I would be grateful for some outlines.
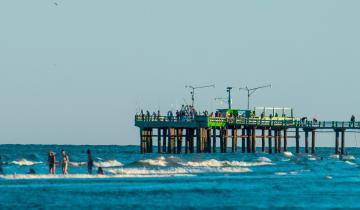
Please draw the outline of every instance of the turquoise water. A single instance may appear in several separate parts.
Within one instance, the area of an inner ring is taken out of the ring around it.
[[[211,209],[216,208],[241,209],[360,209],[360,177],[359,158],[360,150],[355,148],[348,148],[346,156],[341,160],[333,154],[333,148],[318,148],[316,156],[301,154],[296,156],[291,153],[279,154],[267,154],[263,153],[251,154],[234,153],[218,154],[165,155],[153,154],[139,155],[137,146],[63,146],[41,145],[0,145],[0,153],[2,157],[4,174],[0,176],[0,209],[27,208],[86,208],[109,209],[117,208],[150,209]],[[71,164],[68,176],[60,175],[61,169],[57,168],[57,175],[47,175],[47,153],[50,149],[54,150],[59,158],[60,150],[64,149],[69,153]],[[106,175],[86,175],[86,151],[89,147],[92,150],[97,166],[103,166]],[[35,169],[37,175],[26,175],[30,168]]]

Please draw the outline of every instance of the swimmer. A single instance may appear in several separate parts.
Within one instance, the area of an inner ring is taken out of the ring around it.
[[[26,173],[32,175],[36,174],[36,172],[33,168],[30,168],[28,173]]]
[[[97,174],[100,175],[104,175],[104,171],[103,171],[102,167],[98,167],[98,171]]]
[[[0,157],[0,174],[3,174],[2,161],[1,155]]]
[[[64,150],[62,150],[62,158],[63,156],[62,165],[62,171],[64,175],[67,175],[68,173],[68,171],[69,157]]]

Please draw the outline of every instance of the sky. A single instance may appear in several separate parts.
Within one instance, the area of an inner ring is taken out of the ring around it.
[[[0,0],[0,143],[39,144],[104,144],[137,145],[139,141],[139,131],[134,125],[134,114],[141,109],[155,111],[159,109],[164,113],[171,109],[175,110],[184,103],[190,103],[190,91],[184,85],[201,85],[216,84],[215,88],[197,90],[195,105],[200,110],[213,110],[226,106],[213,98],[226,96],[225,88],[233,85],[233,107],[246,108],[246,93],[237,88],[272,84],[272,88],[260,90],[251,97],[251,107],[260,106],[293,107],[297,116],[315,117],[319,120],[348,120],[353,113],[360,120],[360,98],[358,94],[358,81],[360,77],[360,42],[359,11],[360,1],[309,0],[297,1],[282,0],[262,1],[228,0],[224,1],[204,0],[123,1],[119,0],[96,1],[88,0]],[[322,134],[317,146],[334,146],[334,136]],[[359,135],[348,134],[346,144],[358,146]]]

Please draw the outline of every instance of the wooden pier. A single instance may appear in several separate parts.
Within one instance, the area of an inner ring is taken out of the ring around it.
[[[360,130],[360,122],[321,121],[317,122],[294,120],[268,120],[244,118],[228,118],[201,116],[188,117],[146,117],[138,115],[135,118],[135,126],[140,127],[140,153],[152,153],[154,138],[157,138],[157,153],[164,153],[176,154],[187,153],[215,153],[218,144],[220,147],[220,153],[227,153],[230,145],[231,147],[231,152],[237,152],[241,140],[241,152],[253,153],[257,152],[256,142],[261,139],[261,152],[276,153],[280,153],[288,150],[287,146],[289,138],[295,139],[296,153],[300,153],[300,132],[304,132],[304,153],[310,153],[314,154],[316,151],[316,131],[321,130],[333,131],[335,135],[334,148],[335,154],[344,154],[345,142],[345,133],[349,130]],[[287,135],[291,132],[296,135],[291,136]]]

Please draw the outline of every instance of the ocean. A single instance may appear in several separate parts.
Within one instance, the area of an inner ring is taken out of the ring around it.
[[[75,209],[85,208],[90,209],[360,209],[360,164],[359,160],[360,148],[347,148],[347,154],[341,159],[333,153],[334,148],[317,148],[316,155],[300,154],[294,154],[294,148],[289,148],[290,152],[278,154],[268,154],[259,152],[255,154],[231,153],[170,155],[166,154],[139,154],[139,146],[88,146],[52,145],[0,145],[0,153],[4,175],[0,175],[0,209],[52,209],[56,208]],[[56,152],[59,161],[61,148],[68,152],[70,159],[69,175],[65,176],[61,175],[61,168],[57,167],[56,175],[48,175],[47,154],[50,149]],[[96,165],[104,168],[105,175],[87,175],[86,156],[86,149],[92,150]],[[34,176],[26,174],[31,167],[37,172]]]

